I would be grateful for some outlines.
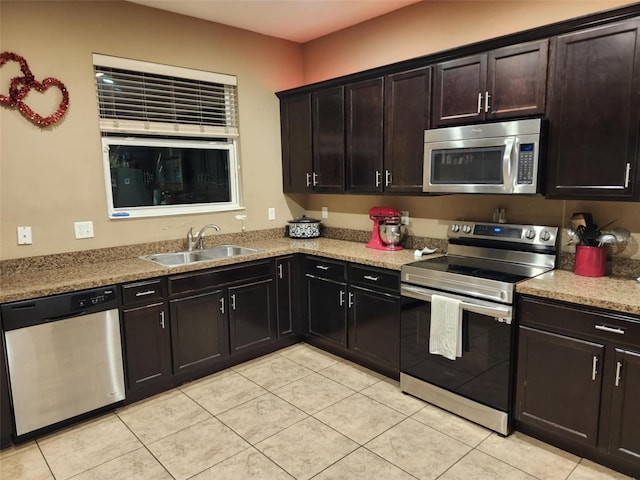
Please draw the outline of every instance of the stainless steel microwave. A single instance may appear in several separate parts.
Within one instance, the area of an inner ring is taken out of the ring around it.
[[[541,118],[503,122],[431,129],[425,131],[423,192],[435,193],[539,194],[540,192],[540,159],[542,124]]]

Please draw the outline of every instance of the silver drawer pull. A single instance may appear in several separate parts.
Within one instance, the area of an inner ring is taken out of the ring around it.
[[[622,362],[619,361],[617,362],[616,371],[615,386],[618,387],[620,383],[621,379]]]
[[[623,335],[625,333],[624,329],[617,327],[611,327],[604,325],[595,325],[595,329],[607,332],[612,333]]]
[[[319,269],[323,270],[324,271],[329,270],[329,266],[321,265],[317,265],[316,268]]]
[[[592,380],[595,381],[598,373],[597,369],[598,363],[598,357],[594,355],[593,357],[592,366]]]
[[[157,292],[154,290],[147,290],[149,291],[138,292],[134,295],[137,297],[138,297],[149,295],[154,294]]]
[[[378,281],[379,277],[376,276],[366,275],[365,274],[364,279],[372,281]]]
[[[165,312],[163,311],[160,312],[161,324],[161,328],[164,329],[165,329]]]

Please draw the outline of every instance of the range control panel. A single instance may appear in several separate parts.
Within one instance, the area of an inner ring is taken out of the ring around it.
[[[535,245],[553,246],[556,242],[558,234],[558,227],[529,225],[490,223],[480,223],[461,221],[451,223],[449,227],[448,238],[453,239],[465,238],[472,239],[488,239],[496,241],[513,242]]]

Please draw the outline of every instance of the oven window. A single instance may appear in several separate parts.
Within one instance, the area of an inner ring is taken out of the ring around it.
[[[426,382],[461,395],[472,400],[503,411],[509,411],[510,393],[512,329],[510,324],[498,322],[495,318],[465,311],[463,315],[462,334],[463,343],[462,356],[454,361],[429,353],[430,303],[403,297],[401,328],[401,371]]]
[[[505,146],[486,147],[432,150],[431,155],[431,184],[503,184],[503,159],[505,151]]]

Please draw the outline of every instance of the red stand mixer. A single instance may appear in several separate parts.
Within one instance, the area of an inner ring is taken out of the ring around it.
[[[370,218],[374,223],[371,239],[365,246],[368,248],[390,251],[402,250],[400,243],[403,239],[405,235],[404,229],[400,222],[400,213],[397,209],[390,207],[383,207],[378,206],[370,208],[369,212]]]

